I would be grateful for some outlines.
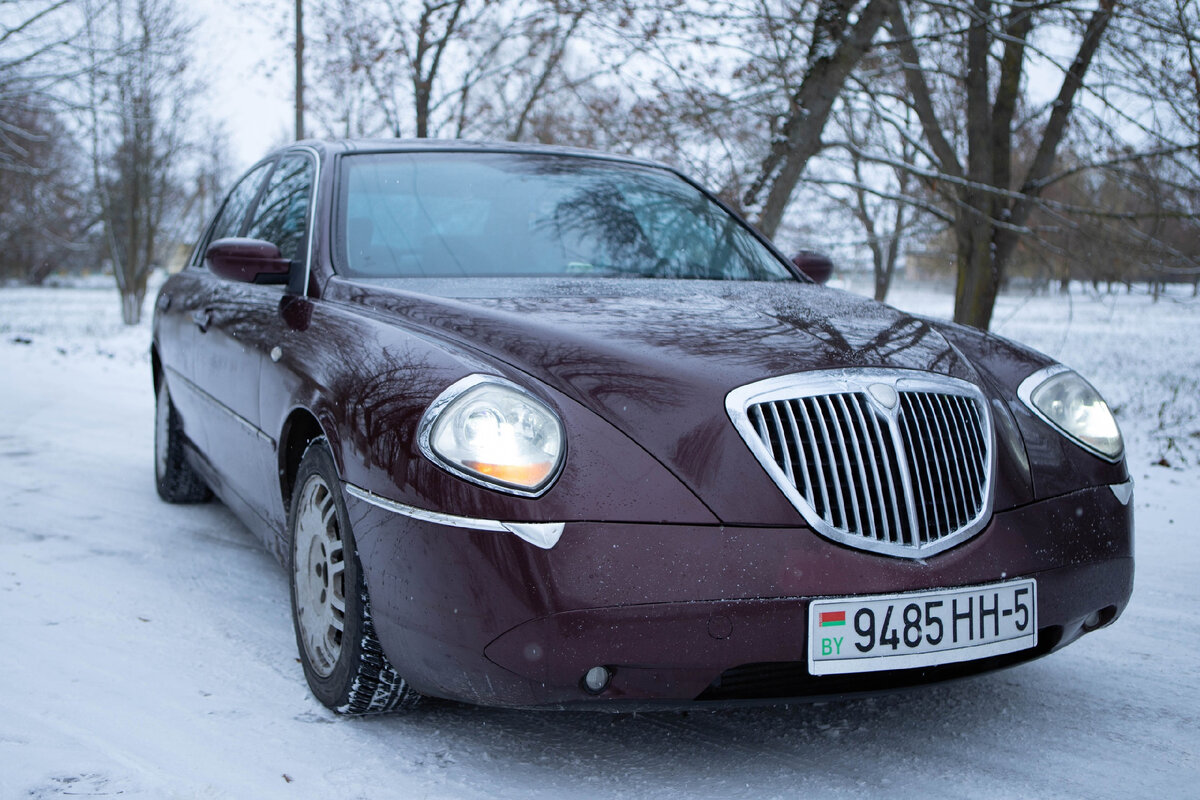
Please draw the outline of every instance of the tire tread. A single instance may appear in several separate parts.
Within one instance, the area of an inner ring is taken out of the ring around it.
[[[346,703],[338,708],[339,713],[358,715],[389,712],[411,708],[420,702],[421,696],[412,689],[390,664],[376,636],[369,610],[369,600],[364,586],[360,596],[363,612],[363,629],[360,644],[359,664],[350,688]]]
[[[205,480],[194,470],[187,460],[185,450],[185,438],[178,415],[170,399],[164,377],[157,393],[156,403],[166,402],[170,405],[168,411],[168,429],[165,474],[159,478],[156,471],[156,487],[160,498],[167,502],[175,504],[191,504],[207,502],[213,496]]]
[[[337,713],[349,715],[363,715],[405,710],[416,706],[423,698],[395,669],[388,660],[377,637],[372,618],[370,601],[352,530],[344,517],[344,505],[339,497],[338,502],[344,543],[354,562],[353,570],[359,618],[357,642],[343,643],[341,659],[350,659],[334,672],[344,675],[331,684],[311,674],[295,613],[295,586],[292,586],[293,618],[302,665],[315,696]],[[300,461],[295,482],[297,494],[306,475],[316,472],[332,487],[340,487],[340,481],[325,437],[318,437],[309,442]],[[289,516],[289,529],[293,529],[294,505]],[[289,545],[290,559],[294,558],[294,542]],[[288,566],[294,582],[294,565]]]

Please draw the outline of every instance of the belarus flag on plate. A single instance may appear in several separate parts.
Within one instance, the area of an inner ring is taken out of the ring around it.
[[[836,626],[844,626],[846,623],[845,611],[833,611],[829,612],[819,612],[819,627]]]

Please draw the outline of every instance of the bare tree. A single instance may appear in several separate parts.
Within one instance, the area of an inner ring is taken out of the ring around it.
[[[854,241],[854,247],[868,249],[873,267],[875,300],[885,300],[897,271],[902,247],[910,236],[921,233],[931,223],[937,227],[952,219],[920,186],[913,170],[922,159],[920,125],[907,101],[903,77],[890,70],[890,59],[879,53],[867,55],[848,83],[824,138],[825,146],[806,175],[805,183],[820,189],[833,200],[833,209],[851,217],[866,238]],[[826,230],[837,230],[840,226],[826,223]],[[818,245],[830,236],[815,236]]]
[[[77,143],[70,125],[71,90],[85,70],[74,57],[74,48],[81,23],[76,0],[0,0],[0,198],[0,275],[39,284],[54,268],[77,269],[87,265],[86,235],[90,224],[84,164],[77,157]]]
[[[172,0],[113,0],[109,15],[89,15],[87,33],[90,61],[89,89],[93,179],[104,235],[121,299],[123,321],[135,325],[140,319],[147,281],[154,267],[162,263],[165,250],[176,243],[161,240],[166,220],[185,199],[176,173],[185,145],[184,135],[191,90],[188,82],[186,46],[191,31]]]
[[[1137,134],[1108,144],[1109,156],[1102,165],[1108,185],[1133,196],[1121,213],[1091,218],[1089,225],[1103,224],[1109,231],[1140,240],[1144,263],[1152,264],[1153,282],[1188,281],[1200,290],[1200,258],[1193,243],[1198,240],[1200,221],[1200,0],[1147,0],[1128,4],[1116,18],[1108,49],[1110,56],[1099,63],[1103,91],[1119,91],[1126,114],[1123,127],[1133,129]]]
[[[563,90],[562,76],[569,49],[591,9],[598,5],[574,0],[539,0],[533,3],[502,0],[324,0],[310,16],[322,34],[309,44],[319,63],[314,87],[320,95],[320,114],[327,129],[345,134],[424,137],[474,135],[522,140],[551,93]]]
[[[86,166],[78,157],[78,148],[60,113],[52,110],[39,100],[8,94],[0,100],[0,120],[4,120],[5,130],[0,141],[0,182],[0,278],[39,284],[56,268],[79,268],[85,265],[87,248],[82,243],[90,222],[87,217],[87,197],[80,184],[86,185]]]
[[[27,157],[29,148],[41,135],[23,126],[22,121],[45,122],[41,112],[62,108],[60,92],[63,86],[81,74],[79,66],[71,61],[71,44],[79,29],[74,0],[0,0],[0,170],[37,171],[39,166]]]
[[[936,3],[928,13],[914,15],[915,3],[896,3],[887,20],[908,82],[909,102],[921,120],[933,170],[925,176],[928,185],[940,193],[952,211],[957,244],[956,321],[987,329],[998,291],[1041,192],[1053,180],[1056,158],[1090,69],[1114,15],[1115,0],[1099,0],[1086,12],[1062,2],[1031,3],[974,0],[970,2]],[[1042,119],[1033,157],[1019,180],[1014,175],[1014,148],[1017,116],[1033,33],[1038,23],[1051,23],[1060,37],[1075,27],[1075,51],[1069,62],[1051,62],[1060,68],[1061,86]],[[921,43],[944,43],[933,58],[921,52]]]
[[[659,154],[716,184],[723,199],[752,218],[767,235],[775,235],[808,163],[823,147],[822,135],[849,75],[874,45],[890,0],[660,0],[639,5],[629,21],[621,17],[612,25],[624,46],[640,53],[624,86],[648,108],[657,109],[657,121],[648,113],[643,137],[651,150],[675,150]]]
[[[1097,292],[1103,282],[1110,292],[1115,283],[1147,282],[1152,288],[1173,281],[1194,281],[1200,274],[1200,186],[1190,181],[1189,173],[1180,169],[1180,160],[1168,157],[1113,158],[1105,168],[1088,168],[1071,152],[1066,152],[1063,161],[1081,167],[1045,189],[1040,207],[1031,214],[1029,226],[1036,234],[1025,238],[1018,249],[1023,263],[1014,263],[1015,268],[1040,266],[1043,273],[1058,279],[1065,290],[1070,280],[1089,281]],[[1096,197],[1104,198],[1103,207],[1095,206]]]
[[[1064,280],[1083,274],[1105,281],[1102,269],[1073,256],[1090,248],[1056,252],[1068,234],[1076,241],[1117,241],[1139,242],[1144,254],[1171,248],[1160,236],[1190,214],[1187,196],[1133,176],[1147,173],[1149,162],[1166,160],[1187,174],[1171,178],[1177,186],[1196,185],[1200,174],[1182,157],[1197,151],[1197,112],[1187,66],[1187,43],[1196,37],[1194,0],[1148,0],[1138,4],[1099,0],[1082,5],[1059,0],[1037,3],[978,0],[951,2],[911,0],[894,6],[887,24],[909,90],[905,102],[921,119],[924,141],[912,169],[926,191],[935,193],[950,218],[956,244],[956,321],[987,328],[998,291],[1012,272],[1030,273],[1026,260],[1038,261]],[[1142,201],[1121,208],[1116,199],[1154,185]],[[1157,259],[1163,269],[1180,270],[1182,254]],[[1157,166],[1151,172],[1164,180],[1169,172]],[[1105,192],[1075,192],[1086,185]]]
[[[744,200],[745,207],[752,208],[759,202],[759,194],[765,191],[766,197],[757,216],[757,224],[769,237],[774,235],[809,160],[821,149],[823,132],[847,78],[870,47],[892,0],[869,0],[864,4],[854,0],[821,0],[812,24],[812,33],[805,70],[799,84],[791,94],[781,129],[775,137]]]
[[[901,246],[908,228],[913,225],[916,213],[906,199],[912,180],[910,173],[904,168],[893,168],[895,186],[888,195],[864,181],[864,161],[859,150],[852,150],[850,156],[854,182],[851,187],[854,201],[851,211],[864,230],[868,247],[872,255],[874,280],[874,298],[883,302],[886,298],[894,278]]]

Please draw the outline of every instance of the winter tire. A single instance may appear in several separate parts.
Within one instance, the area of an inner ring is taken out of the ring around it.
[[[293,619],[301,663],[312,693],[326,706],[340,713],[355,714],[377,713],[412,707],[421,697],[391,667],[375,635],[368,596],[337,473],[327,442],[321,437],[308,445],[296,475],[289,517],[289,565]]]
[[[155,433],[155,475],[158,494],[164,500],[171,503],[199,503],[211,499],[211,491],[205,482],[194,470],[188,462],[184,451],[185,439],[179,417],[171,401],[165,377],[159,380],[156,398]]]

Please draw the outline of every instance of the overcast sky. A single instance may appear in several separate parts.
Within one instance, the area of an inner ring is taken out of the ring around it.
[[[229,137],[233,171],[239,173],[275,147],[293,140],[292,80],[294,66],[292,0],[191,0],[186,7],[199,21],[194,40],[195,63],[209,88],[198,109],[212,119],[223,123]],[[1062,69],[1048,65],[1038,52],[1032,52],[1027,70],[1027,90],[1034,105],[1051,102],[1062,83]],[[1055,36],[1053,30],[1042,32],[1041,47],[1068,64],[1077,42],[1071,37]],[[305,25],[311,37],[313,28]]]
[[[281,37],[281,31],[291,29],[291,16],[273,23],[265,11],[247,11],[247,3],[236,0],[195,0],[192,9],[200,17],[194,40],[197,68],[209,87],[198,110],[224,125],[229,137],[233,169],[239,172],[276,145],[292,140],[292,86],[293,55],[291,37]],[[290,3],[270,4],[290,8]]]

